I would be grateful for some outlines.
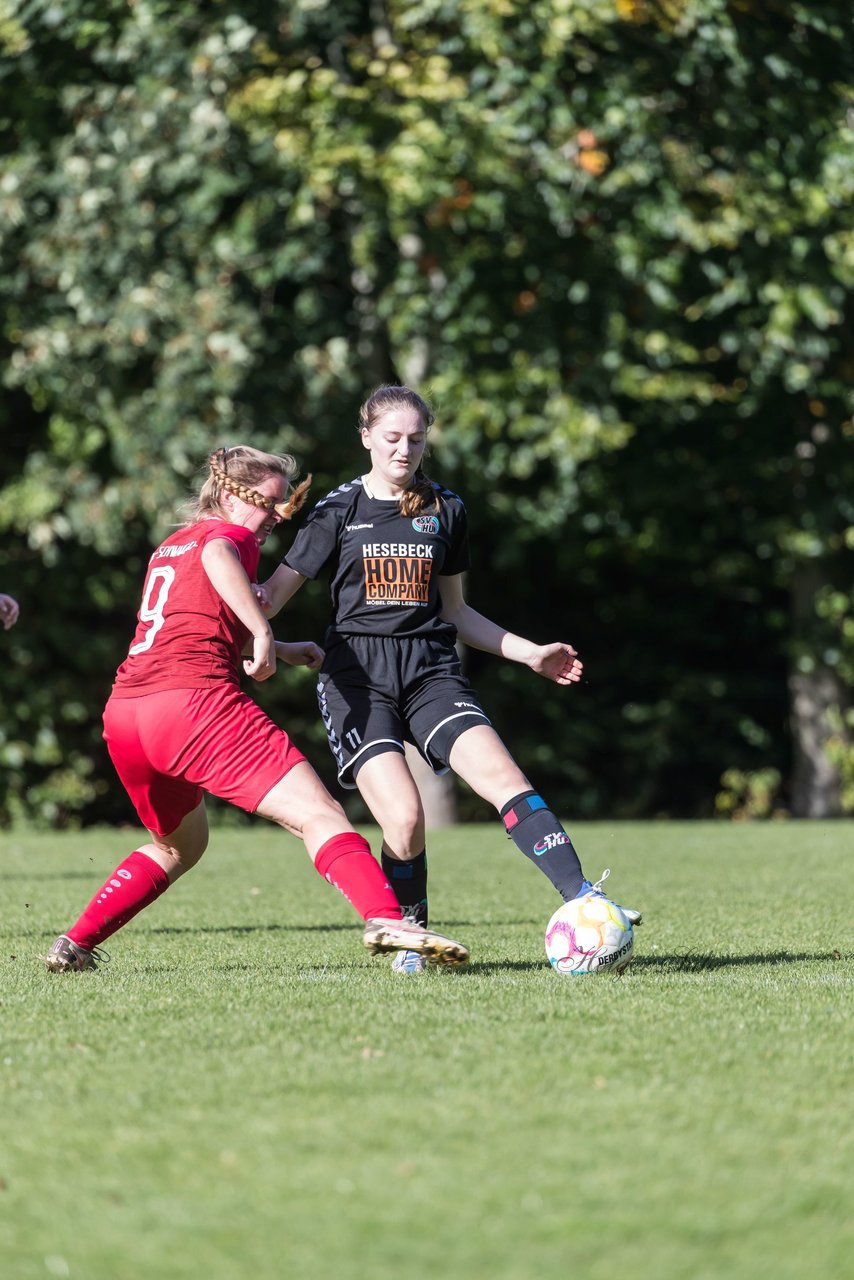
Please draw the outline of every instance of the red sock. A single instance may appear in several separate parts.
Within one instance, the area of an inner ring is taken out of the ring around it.
[[[315,858],[315,866],[319,873],[346,897],[363,919],[379,917],[401,919],[402,911],[396,896],[379,865],[372,855],[367,841],[355,832],[339,834],[325,842]]]
[[[65,935],[84,949],[90,950],[104,941],[163,893],[170,886],[167,874],[154,860],[136,850],[128,856],[96,894],[73,927]]]

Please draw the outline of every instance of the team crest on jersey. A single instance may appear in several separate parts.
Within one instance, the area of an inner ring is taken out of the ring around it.
[[[438,534],[440,527],[440,523],[438,517],[434,515],[420,515],[412,519],[412,526],[415,531],[424,534]]]

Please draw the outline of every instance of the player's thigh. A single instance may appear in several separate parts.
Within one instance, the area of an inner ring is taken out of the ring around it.
[[[374,819],[382,828],[390,852],[400,857],[413,856],[424,848],[424,814],[420,794],[404,755],[389,750],[383,754],[374,756],[361,765],[356,775],[357,786]]]
[[[450,748],[449,761],[451,769],[479,795],[499,809],[522,791],[531,789],[531,784],[510,754],[502,740],[490,725],[473,724],[457,737]]]
[[[290,769],[260,800],[255,811],[261,816],[276,822],[294,834],[301,836],[310,847],[309,852],[316,852],[311,846],[351,828],[341,805],[331,794],[308,761],[304,760]]]

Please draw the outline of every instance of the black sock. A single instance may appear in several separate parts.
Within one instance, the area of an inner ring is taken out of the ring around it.
[[[383,847],[381,855],[382,868],[392,888],[405,915],[426,926],[428,919],[427,879],[426,850],[408,861],[392,858]]]
[[[520,794],[502,808],[500,814],[506,830],[517,846],[547,876],[566,902],[577,896],[584,881],[584,875],[576,852],[561,823],[535,791],[529,791]]]

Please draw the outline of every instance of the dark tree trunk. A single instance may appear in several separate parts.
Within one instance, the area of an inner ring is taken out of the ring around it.
[[[808,637],[816,631],[815,599],[823,580],[819,565],[813,562],[798,566],[794,573],[792,595],[795,652],[789,678],[790,712],[794,755],[791,788],[791,811],[794,817],[815,818],[837,817],[842,813],[839,773],[826,756],[825,746],[831,734],[829,715],[847,705],[847,690],[836,671],[822,661],[821,644],[808,645]]]

